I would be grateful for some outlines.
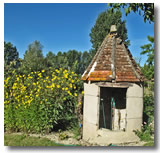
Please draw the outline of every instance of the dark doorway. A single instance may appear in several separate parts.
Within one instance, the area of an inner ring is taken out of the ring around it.
[[[123,118],[125,117],[124,111],[126,110],[126,94],[127,88],[115,88],[105,87],[101,87],[100,90],[100,107],[99,124],[99,128],[104,128],[112,130],[117,129],[125,130],[125,128],[122,122],[125,122]],[[121,124],[121,128],[120,126]]]

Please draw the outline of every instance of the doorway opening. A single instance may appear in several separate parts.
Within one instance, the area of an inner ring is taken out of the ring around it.
[[[104,128],[117,131],[125,131],[126,129],[126,94],[127,88],[118,88],[104,87],[100,87],[100,106],[99,124],[99,128]]]

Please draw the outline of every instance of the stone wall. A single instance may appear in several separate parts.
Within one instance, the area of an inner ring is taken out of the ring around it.
[[[143,116],[143,87],[141,84],[132,84],[134,85],[128,88],[126,97],[127,99],[127,107],[126,105],[127,109],[127,131],[131,131],[136,130],[136,129],[141,130],[141,127]]]
[[[88,84],[84,83],[84,102],[83,119],[83,139],[87,140],[93,138],[97,136],[98,124],[99,108],[99,87],[97,85],[93,84]]]
[[[100,87],[94,84],[90,84],[84,83],[84,99],[83,118],[83,139],[89,141],[87,140],[92,140],[90,141],[97,139],[98,135],[99,127],[99,117],[100,93]],[[138,84],[132,84],[132,86],[129,86],[126,93],[126,111],[127,115],[126,122],[127,120],[126,127],[126,133],[131,132],[136,129],[140,130],[141,128],[142,121],[143,117],[143,86]],[[109,131],[112,132],[113,134],[113,131]],[[113,140],[115,138],[114,136]],[[104,136],[105,138],[105,133]]]

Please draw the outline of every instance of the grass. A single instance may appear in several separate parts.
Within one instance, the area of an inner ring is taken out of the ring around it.
[[[144,146],[154,146],[154,141],[150,141],[146,143],[145,142]]]
[[[73,127],[72,132],[73,130],[74,138],[77,139],[78,139],[79,136],[80,138],[81,134],[81,130],[79,126],[80,125]]]
[[[143,127],[141,131],[136,130],[138,131],[135,131],[135,133],[140,139],[140,140],[145,142],[144,146],[154,146],[154,138],[153,133],[154,135],[154,131],[153,127],[146,125],[144,129]]]
[[[35,137],[24,135],[9,134],[5,134],[4,137],[4,145],[7,146],[66,146],[62,144],[58,144],[46,138]]]
[[[30,136],[24,135],[26,134],[21,135],[15,134],[5,134],[4,137],[4,145],[7,146],[81,146],[79,145],[69,145],[59,144],[52,141],[46,138],[36,137]],[[154,141],[149,141],[145,143],[144,146],[154,146]],[[112,146],[111,144],[110,146]]]

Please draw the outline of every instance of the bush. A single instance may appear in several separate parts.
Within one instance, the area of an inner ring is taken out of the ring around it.
[[[61,130],[57,131],[59,132],[59,139],[62,140],[68,139],[69,137],[67,133],[61,131]]]
[[[135,131],[135,132],[137,135],[141,140],[142,141],[150,141],[154,139],[151,137],[154,133],[154,128],[153,130],[152,124],[147,125],[149,124],[145,124],[142,128],[142,130],[140,131],[136,130],[138,131]]]
[[[4,105],[5,110],[4,113],[4,118],[5,130],[10,131],[36,132],[48,132],[52,130],[61,120],[71,120],[74,115],[75,106],[77,105],[77,96],[80,89],[80,81],[77,75],[73,72],[61,68],[54,70],[50,69],[46,71],[44,70],[36,72],[32,72],[29,74],[16,74],[15,70],[12,73],[12,77],[10,76],[6,77],[4,83],[5,96]]]
[[[143,114],[144,118],[144,122],[148,123],[149,125],[154,119],[154,98],[152,94],[148,94],[150,95],[144,95],[144,116]]]

